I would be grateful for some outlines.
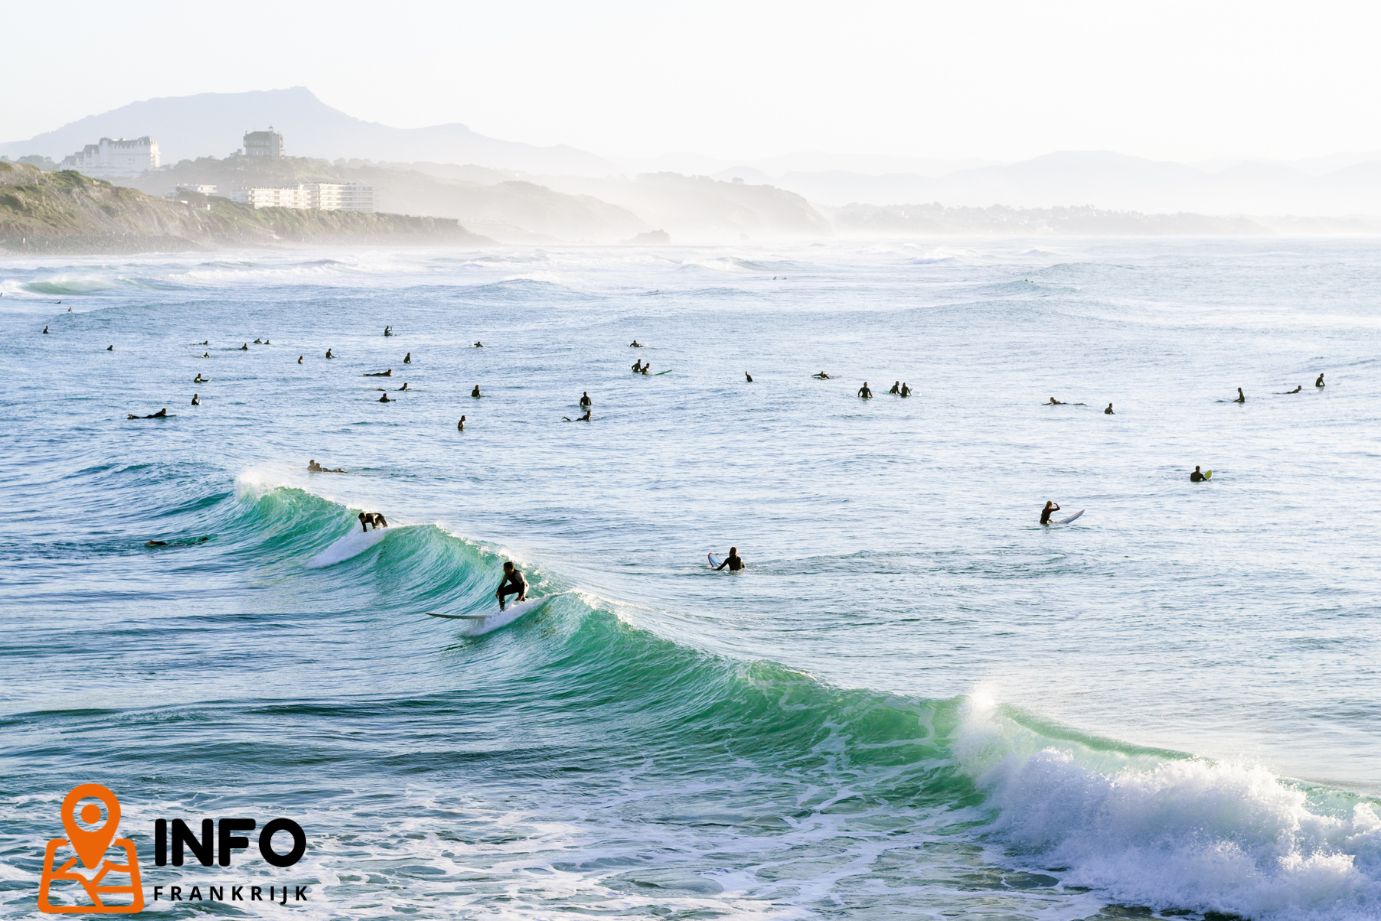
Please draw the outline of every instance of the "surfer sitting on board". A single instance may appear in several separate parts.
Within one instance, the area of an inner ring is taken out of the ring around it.
[[[582,408],[588,408],[592,405],[592,401],[588,394],[588,391],[583,391],[579,403]]]
[[[1201,465],[1196,465],[1193,471],[1189,476],[1190,482],[1200,482],[1208,478],[1201,472]]]
[[[737,552],[737,547],[731,547],[725,560],[715,567],[716,571],[722,570],[727,567],[731,572],[736,572],[745,568],[745,564]]]
[[[503,565],[503,574],[499,585],[496,591],[496,597],[499,602],[501,611],[505,609],[507,596],[511,594],[517,594],[516,602],[521,602],[526,600],[527,583],[523,574],[511,561],[505,561]]]
[[[1061,507],[1052,501],[1048,500],[1045,505],[1040,518],[1040,525],[1049,525],[1051,516],[1054,511],[1058,511]]]

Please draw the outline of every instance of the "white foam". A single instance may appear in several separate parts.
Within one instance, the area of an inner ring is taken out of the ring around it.
[[[1381,821],[1373,804],[1334,793],[1329,798],[1276,776],[1264,767],[1093,750],[1074,741],[1053,741],[1006,718],[993,706],[969,705],[956,748],[962,765],[986,795],[997,816],[990,830],[1018,856],[1046,867],[1066,867],[1065,882],[1100,889],[1117,900],[1161,908],[1188,908],[1236,913],[1260,921],[1357,921],[1381,917]]]

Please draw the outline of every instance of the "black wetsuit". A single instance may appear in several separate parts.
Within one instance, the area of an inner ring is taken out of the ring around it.
[[[731,555],[724,560],[720,565],[716,567],[716,571],[722,570],[727,567],[731,572],[736,572],[741,570],[745,567],[742,558],[736,555]]]
[[[497,591],[497,596],[502,607],[508,595],[517,595],[521,597],[526,592],[527,584],[523,575],[519,569],[515,568],[504,573]]]
[[[1040,522],[1041,525],[1046,525],[1050,524],[1050,518],[1054,511],[1060,510],[1059,505],[1052,505],[1052,506],[1044,509],[1041,515]]]

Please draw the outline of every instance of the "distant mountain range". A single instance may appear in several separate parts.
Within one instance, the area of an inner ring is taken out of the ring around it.
[[[542,147],[484,136],[458,123],[406,130],[359,119],[326,105],[305,88],[151,99],[85,118],[27,140],[0,144],[0,156],[42,155],[57,160],[101,138],[151,136],[160,143],[165,168],[129,183],[161,195],[175,183],[210,182],[226,193],[247,184],[330,176],[375,184],[381,209],[458,219],[481,232],[509,242],[615,242],[661,230],[677,241],[819,235],[831,225],[831,209],[865,206],[834,214],[853,216],[861,226],[933,226],[936,221],[970,224],[973,208],[1065,209],[1052,226],[1068,227],[1089,209],[1163,215],[1221,215],[1246,218],[1267,227],[1358,227],[1381,215],[1381,154],[1338,155],[1291,162],[1239,161],[1181,164],[1097,151],[1062,151],[1010,164],[873,155],[851,158],[803,153],[737,163],[688,153],[621,162],[568,146]],[[289,162],[225,158],[240,146],[244,132],[271,127],[283,134]],[[1277,220],[1288,215],[1325,219],[1322,223]],[[1165,233],[1165,223],[1130,225]]]
[[[0,144],[0,154],[13,158],[34,153],[58,160],[101,138],[152,136],[159,143],[164,164],[205,156],[223,157],[240,148],[244,132],[272,127],[285,136],[286,153],[297,156],[404,161],[430,161],[480,165],[534,173],[602,175],[615,169],[609,162],[593,154],[567,146],[543,147],[489,138],[457,123],[405,130],[362,120],[326,105],[304,86],[287,89],[156,98],[134,103],[97,115],[89,116],[27,140]]]

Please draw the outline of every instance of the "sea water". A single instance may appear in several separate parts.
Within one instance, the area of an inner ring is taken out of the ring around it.
[[[1119,919],[1169,911],[1328,921],[1381,917],[1381,576],[1381,254],[1372,240],[1256,239],[403,252],[349,251],[0,260],[0,376],[6,388],[0,500],[0,915],[30,915],[45,839],[60,834],[59,802],[75,783],[105,782],[124,802],[124,830],[147,855],[154,817],[290,816],[310,837],[304,860],[272,875],[255,854],[227,869],[145,867],[146,884],[226,879],[310,885],[308,902],[254,911],[290,917]],[[477,639],[424,612],[487,612],[503,559],[518,561],[542,604],[511,626]],[[307,565],[355,528],[358,510],[383,511],[392,526],[384,541],[328,566]],[[749,566],[739,574],[709,572],[705,557],[735,545]],[[1046,499],[1086,514],[1067,528],[1038,526]],[[219,908],[162,902],[151,906],[187,917]],[[575,420],[583,390],[593,398],[592,422]],[[1194,464],[1215,471],[1210,483],[1189,483]],[[308,474],[309,457],[348,474]],[[129,421],[166,405],[173,418]]]

